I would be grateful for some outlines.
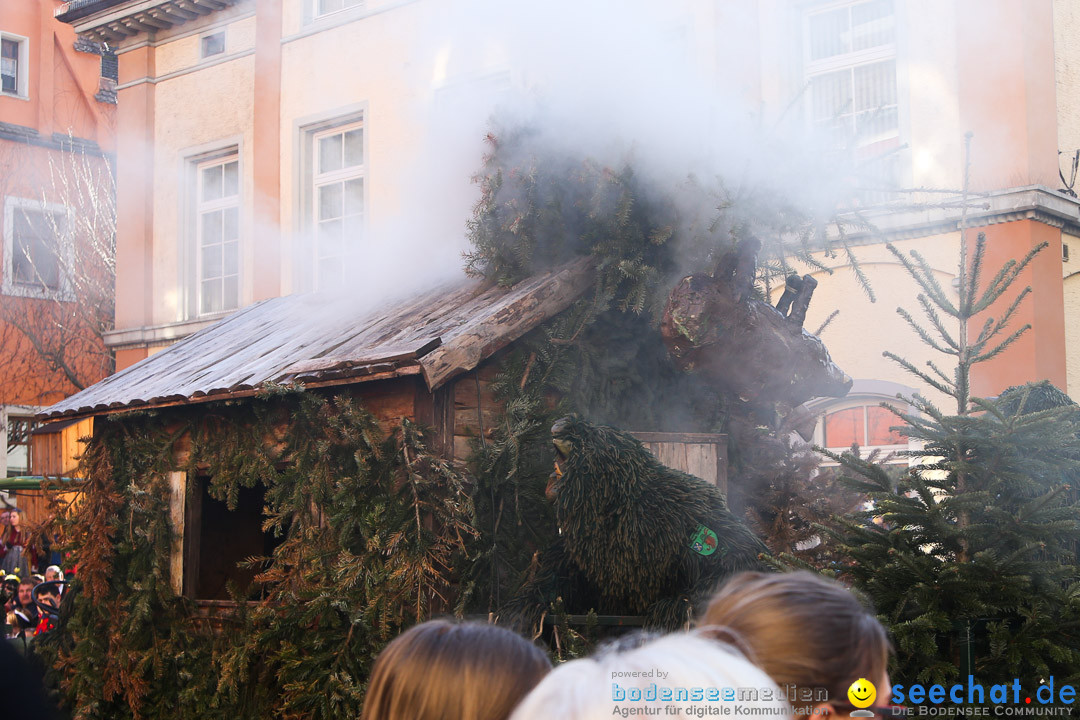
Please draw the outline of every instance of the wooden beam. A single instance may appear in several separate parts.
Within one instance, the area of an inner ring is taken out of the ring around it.
[[[170,579],[173,590],[176,595],[183,595],[184,543],[186,513],[187,477],[185,472],[171,472],[166,475],[170,491],[170,519],[172,526],[172,538],[170,544]]]
[[[214,11],[208,7],[204,7],[195,3],[194,0],[177,0],[176,7],[204,16],[211,14]]]
[[[168,29],[185,21],[184,19],[175,15],[171,15],[164,9],[156,9],[147,14],[153,19],[153,20],[161,24],[162,29]]]
[[[136,35],[141,32],[153,33],[160,29],[155,26],[142,22],[140,18],[128,18],[123,21],[123,25],[128,28],[135,31]]]
[[[133,30],[125,26],[119,22],[113,22],[101,29],[115,34],[116,39],[123,39],[132,36],[137,35],[138,31]]]
[[[176,4],[169,4],[161,7],[158,11],[165,15],[171,19],[175,19],[175,24],[179,24],[199,17],[199,14],[185,9]]]
[[[584,258],[544,277],[528,279],[522,282],[535,284],[535,288],[509,304],[466,324],[456,335],[448,339],[444,337],[444,344],[421,358],[420,363],[429,389],[434,390],[452,377],[473,369],[481,362],[541,323],[565,309],[591,286],[593,279],[593,267],[589,258]]]
[[[140,14],[139,21],[158,29],[167,29],[172,27],[173,23],[167,20],[158,17],[157,13],[151,12]]]
[[[84,411],[78,411],[51,416],[44,416],[40,419],[58,420],[65,418],[81,418],[101,416],[131,411],[193,405],[208,402],[246,398],[256,396],[261,390],[257,388],[232,392],[225,392],[189,398],[177,398],[166,400],[125,404],[117,403],[107,407],[97,407]],[[421,374],[421,368],[417,365],[406,365],[387,371],[365,375],[303,382],[304,388],[320,388],[363,383]]]

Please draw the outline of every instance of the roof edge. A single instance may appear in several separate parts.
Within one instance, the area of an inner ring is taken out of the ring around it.
[[[129,0],[70,0],[54,10],[54,18],[61,22],[70,23],[89,16],[99,11],[109,9]]]

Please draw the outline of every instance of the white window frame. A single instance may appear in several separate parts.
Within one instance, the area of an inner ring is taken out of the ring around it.
[[[325,18],[330,18],[342,13],[352,10],[362,9],[366,7],[366,0],[341,0],[343,6],[337,10],[320,11],[320,7],[322,0],[308,0],[305,10],[309,22],[319,21]],[[353,2],[351,5],[345,5],[349,2]]]
[[[0,40],[15,41],[19,46],[19,53],[16,80],[16,91],[13,93],[0,90],[0,96],[21,98],[19,99],[29,100],[28,86],[29,82],[29,38],[11,33],[0,31]]]
[[[219,151],[194,157],[190,160],[192,180],[190,186],[190,244],[192,266],[188,284],[188,316],[192,318],[203,318],[220,316],[234,311],[242,306],[243,288],[243,168],[238,147],[234,146]],[[221,275],[217,277],[222,283],[222,310],[203,311],[203,225],[202,217],[204,213],[237,209],[237,228],[236,249],[237,257],[235,306],[229,308],[224,293],[224,280],[227,276],[225,272],[224,253],[227,242],[223,237],[221,242],[222,260]],[[232,162],[237,162],[237,194],[208,201],[202,200],[203,170],[213,167],[221,167]]]
[[[26,212],[46,213],[62,216],[62,221],[66,226],[70,221],[70,209],[63,205],[55,203],[47,203],[37,200],[12,196],[5,197],[3,220],[3,276],[0,285],[0,294],[11,296],[71,301],[76,299],[65,269],[71,265],[71,249],[60,239],[62,246],[57,250],[68,255],[58,258],[60,287],[55,289],[33,284],[17,283],[14,279],[14,228],[16,212]]]
[[[850,12],[852,7],[868,2],[868,0],[840,0],[834,2],[822,3],[807,9],[803,17],[803,57],[804,77],[808,85],[816,77],[848,69],[853,74],[856,68],[892,60],[894,64],[894,80],[897,85],[897,125],[895,135],[864,139],[857,143],[857,147],[864,147],[896,138],[899,142],[901,134],[900,127],[901,123],[899,83],[899,67],[897,55],[897,39],[899,19],[897,9],[898,0],[894,0],[893,9],[894,37],[891,43],[861,50],[853,51],[817,60],[811,60],[812,41],[811,34],[811,17],[845,8]],[[813,92],[812,88],[807,90],[809,101],[806,105],[807,118],[812,125],[816,122],[813,116]],[[856,112],[852,107],[851,112],[853,132]],[[854,78],[852,78],[852,91],[854,94]]]
[[[303,211],[303,235],[312,239],[304,250],[307,256],[301,266],[310,266],[310,271],[306,273],[305,283],[308,288],[314,290],[327,289],[326,283],[319,275],[319,261],[322,256],[319,235],[319,189],[327,185],[359,179],[363,181],[363,208],[361,226],[366,229],[369,224],[369,184],[367,174],[367,167],[369,159],[366,115],[363,111],[304,127],[302,138],[304,144]],[[323,173],[319,173],[319,140],[337,134],[341,134],[356,129],[363,130],[362,164]],[[361,248],[345,248],[342,256],[343,264],[360,254]]]
[[[10,405],[0,405],[0,450],[0,479],[8,477],[7,452],[8,430],[8,422],[10,417],[17,417],[31,419],[42,409],[34,406]],[[30,461],[28,448],[28,466]],[[27,474],[31,468],[27,466]]]
[[[916,393],[910,388],[894,383],[883,381],[856,381],[852,391],[843,398],[820,398],[806,405],[818,417],[814,432],[814,444],[837,454],[849,451],[851,447],[825,446],[825,415],[858,407],[871,407],[878,406],[883,402],[906,414],[918,414],[917,409],[907,402],[898,398],[897,393],[909,398]],[[901,450],[922,450],[922,441],[908,437],[901,443],[894,445],[859,445],[860,456],[864,459],[876,451],[882,456]],[[920,462],[918,457],[897,457],[890,464],[916,465]],[[869,438],[867,415],[864,410],[863,419],[863,438]],[[838,464],[826,457],[822,457],[821,467],[832,467]],[[897,417],[895,425],[899,425],[903,422]]]

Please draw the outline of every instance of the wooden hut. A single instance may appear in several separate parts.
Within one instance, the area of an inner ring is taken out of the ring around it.
[[[352,396],[390,429],[405,417],[432,427],[436,452],[462,463],[470,452],[470,439],[489,432],[501,412],[490,386],[501,351],[543,322],[566,309],[592,287],[593,272],[585,259],[503,289],[471,280],[437,288],[374,309],[358,307],[355,299],[304,295],[287,296],[259,302],[43,411],[42,418],[56,422],[145,408],[164,408],[251,397],[267,383],[301,383],[308,389],[325,388]],[[172,555],[173,589],[200,600],[219,601],[225,597],[225,580],[243,578],[236,561],[266,551],[260,528],[262,505],[259,488],[245,489],[234,512],[207,495],[207,479],[174,472],[168,478],[172,490],[171,519],[177,533]],[[642,440],[667,463],[723,485],[725,476],[723,435],[662,435],[659,428],[643,428]]]

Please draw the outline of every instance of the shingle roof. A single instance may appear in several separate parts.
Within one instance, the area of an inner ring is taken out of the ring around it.
[[[432,391],[458,374],[473,369],[483,360],[571,304],[589,287],[592,275],[590,263],[582,259],[504,289],[470,281],[443,286],[380,308],[358,308],[355,299],[317,295],[292,295],[258,302],[42,411],[39,417],[84,416],[131,408],[178,404],[253,394],[263,383],[337,384],[420,374]]]

